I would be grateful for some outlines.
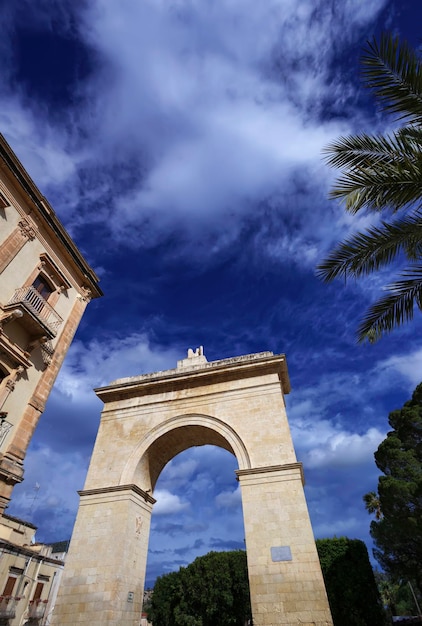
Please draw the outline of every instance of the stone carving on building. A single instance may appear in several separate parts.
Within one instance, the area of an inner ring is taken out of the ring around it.
[[[36,231],[34,227],[28,220],[24,219],[23,219],[18,222],[18,224],[19,228],[22,235],[23,236],[29,240],[34,240],[36,235]]]

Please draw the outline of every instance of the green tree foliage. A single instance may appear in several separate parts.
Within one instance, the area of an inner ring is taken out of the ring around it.
[[[177,572],[159,577],[156,582],[148,616],[154,626],[244,626],[245,621],[250,618],[251,614],[246,554],[243,550],[227,552],[211,552],[204,556],[198,558],[186,568],[182,568]]]
[[[388,574],[380,571],[375,571],[375,578],[381,597],[383,606],[386,607],[390,616],[405,616],[403,615],[413,616],[418,613],[418,608],[415,603],[411,588],[409,586],[408,582],[403,580],[399,581],[392,580]]]
[[[393,35],[384,34],[379,43],[375,40],[369,43],[362,59],[364,83],[371,89],[385,111],[395,114],[402,122],[402,127],[388,135],[360,135],[341,137],[326,149],[328,164],[343,171],[331,193],[331,197],[343,200],[347,211],[354,213],[364,210],[368,212],[382,212],[386,218],[376,227],[360,232],[340,243],[318,267],[317,272],[323,280],[330,281],[337,277],[354,278],[370,274],[388,265],[400,255],[407,263],[395,282],[387,286],[386,294],[371,306],[358,329],[358,340],[376,341],[382,334],[413,318],[415,306],[422,310],[422,130],[422,62],[419,53]]]
[[[403,578],[414,582],[422,594],[422,413],[422,383],[415,390],[410,401],[406,402],[402,409],[391,412],[389,416],[389,423],[392,429],[378,448],[375,454],[376,465],[383,474],[378,481],[378,498],[381,515],[379,519],[371,522],[371,532],[375,545],[374,554],[384,570],[395,580]]]
[[[382,608],[379,594],[365,544],[359,540],[352,540],[344,538],[318,539],[316,543],[333,619],[334,626],[385,626],[385,614]]]

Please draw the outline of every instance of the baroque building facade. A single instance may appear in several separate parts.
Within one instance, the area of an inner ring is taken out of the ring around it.
[[[26,625],[37,626],[50,624],[51,616],[62,574],[67,550],[68,542],[59,542],[55,544],[47,545],[34,542],[36,528],[33,524],[5,514],[1,517],[0,534],[0,626],[17,626]]]
[[[60,222],[50,204],[38,189],[2,135],[0,135],[0,516],[8,505],[14,485],[23,480],[25,453],[58,373],[89,300],[102,295],[96,274],[86,261]]]

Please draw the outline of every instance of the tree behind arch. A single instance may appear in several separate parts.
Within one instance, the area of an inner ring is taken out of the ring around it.
[[[416,583],[417,587],[422,595],[422,572],[421,568],[422,558],[422,383],[416,387],[411,399],[405,403],[403,407],[390,413],[388,421],[392,429],[374,454],[377,467],[383,473],[378,482],[378,497],[380,518],[371,522],[371,534],[375,543],[374,554],[381,566],[396,580],[403,578]]]
[[[159,577],[155,585],[148,617],[154,626],[243,626],[251,618],[251,610],[246,555],[244,551],[239,550],[227,552],[211,552],[197,559],[187,567],[176,572]]]

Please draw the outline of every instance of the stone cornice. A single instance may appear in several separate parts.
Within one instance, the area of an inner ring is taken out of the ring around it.
[[[78,491],[78,495],[82,496],[99,495],[118,492],[128,491],[132,491],[143,498],[147,502],[151,504],[155,504],[156,500],[152,497],[150,493],[143,490],[134,484],[128,484],[124,485],[119,485]]]
[[[95,389],[94,391],[103,402],[118,400],[135,395],[147,395],[152,392],[156,393],[183,388],[211,384],[222,381],[253,377],[277,372],[284,394],[290,393],[290,385],[285,354],[275,355],[271,352],[262,352],[249,355],[209,362],[194,366],[190,369],[174,369],[128,378],[120,379],[105,387]]]
[[[240,470],[235,470],[235,473],[238,479],[241,477],[261,474],[265,474],[277,472],[282,472],[299,469],[301,477],[302,483],[304,486],[305,482],[303,468],[303,464],[299,462],[291,463],[280,465],[260,467],[253,468]]]
[[[64,566],[64,561],[47,556],[28,547],[15,544],[5,539],[0,539],[0,552],[7,553],[18,556],[22,555],[30,557],[34,561],[42,563],[48,563],[55,566]]]
[[[8,170],[10,175],[16,180],[20,188],[30,200],[32,206],[36,208],[37,213],[47,227],[62,244],[71,258],[90,286],[95,298],[104,295],[98,285],[99,279],[92,268],[87,263],[63,226],[57,217],[53,209],[46,199],[40,192],[11,148],[5,139],[0,133],[0,158],[3,162],[3,167]]]

